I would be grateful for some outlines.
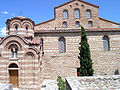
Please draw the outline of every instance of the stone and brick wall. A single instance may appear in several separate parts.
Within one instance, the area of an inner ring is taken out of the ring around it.
[[[45,78],[49,79],[50,78],[56,79],[58,75],[62,76],[64,78],[68,76],[76,76],[77,74],[77,69],[80,65],[78,57],[79,51],[78,49],[80,40],[80,33],[58,33],[54,34],[50,33],[52,34],[40,34],[40,38],[41,36],[43,38],[44,46],[44,56],[42,57],[43,63],[43,69],[42,73],[44,77]],[[120,32],[87,32],[88,41],[90,46],[91,54],[93,62],[93,67],[95,71],[94,75],[103,75],[105,74],[110,75],[114,75],[116,70],[120,68],[120,57],[120,47],[119,43],[120,41],[120,37],[119,37]],[[65,38],[66,42],[66,52],[62,53],[59,52],[59,41],[58,41],[61,36]],[[109,37],[110,41],[110,49],[109,51],[105,51],[103,47],[103,38],[106,34]]]
[[[34,90],[38,90],[40,87],[40,82],[38,82],[42,79],[40,78],[39,77],[40,73],[39,68],[39,56],[37,52],[38,51],[36,51],[31,47],[30,49],[28,42],[23,40],[22,37],[14,35],[10,35],[12,36],[8,36],[3,39],[1,43],[0,41],[0,52],[1,50],[0,57],[0,65],[1,63],[0,67],[1,71],[0,69],[0,82],[3,83],[9,83],[10,77],[9,70],[11,70],[11,68],[9,68],[9,65],[13,64],[13,63],[17,65],[18,67],[18,86],[20,90],[26,90],[24,89]],[[11,51],[9,47],[13,45],[17,45],[18,47],[18,53],[17,58],[12,58],[11,55],[12,55]]]
[[[21,16],[13,18],[7,20],[6,25],[7,23],[7,31],[6,29],[7,36],[3,38],[0,38],[0,79],[1,83],[9,83],[9,68],[8,68],[10,64],[14,63],[19,67],[18,70],[19,82],[19,86],[20,90],[24,90],[27,89],[32,90],[36,90],[40,89],[40,85],[44,79],[56,79],[60,75],[64,79],[69,76],[77,76],[77,68],[80,67],[80,62],[78,58],[79,51],[78,49],[81,38],[80,33],[80,27],[78,28],[75,27],[75,22],[78,21],[81,23],[79,24],[84,26],[87,32],[88,44],[89,42],[93,63],[93,67],[95,71],[94,75],[105,75],[103,74],[111,75],[115,74],[116,70],[120,70],[120,30],[118,27],[118,23],[117,23],[100,18],[98,12],[98,6],[83,1],[73,0],[57,7],[55,7],[55,18],[39,24],[35,25],[33,21],[31,19],[27,18]],[[11,59],[11,51],[9,47],[12,45],[17,45],[19,49],[18,50],[18,58],[16,59]],[[59,38],[61,37],[65,37],[66,51],[62,53],[60,52],[59,51]],[[109,37],[110,45],[110,50],[106,51],[103,48],[103,39],[104,35]],[[80,12],[80,18],[75,20],[74,15],[74,10],[75,8],[79,8]],[[87,8],[91,10],[92,18],[88,19],[86,19],[86,12]],[[68,10],[69,18],[67,19],[63,19],[63,10],[64,10],[66,9]],[[88,21],[92,21],[93,23],[93,27],[91,28],[88,27]],[[62,24],[65,20],[67,23],[67,28],[62,28]],[[16,33],[15,25],[19,26],[18,27],[18,32]],[[43,44],[39,43],[41,38],[43,39]],[[26,24],[28,27],[28,31],[26,34]]]
[[[118,28],[119,26],[119,24],[105,19],[99,17],[99,7],[95,5],[88,3],[87,3],[83,1],[73,0],[71,1],[70,1],[66,3],[61,5],[54,8],[54,19],[49,20],[45,22],[38,24],[35,25],[35,30],[47,30],[54,29],[54,30],[56,29],[63,28],[63,23],[64,21],[67,22],[67,27],[65,28],[76,28],[75,22],[78,21],[80,22],[80,25],[84,26],[86,28],[90,28],[89,26],[88,23],[90,21],[94,22],[93,23],[93,27],[90,27],[93,28]],[[79,9],[80,13],[80,18],[74,18],[74,11],[76,8]],[[90,10],[91,11],[91,15],[92,17],[88,19],[86,17],[86,10]],[[68,18],[66,19],[64,19],[63,12],[65,10],[69,11],[68,12]]]

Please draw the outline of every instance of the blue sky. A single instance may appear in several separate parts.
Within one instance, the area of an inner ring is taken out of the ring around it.
[[[54,7],[55,7],[71,0],[0,0],[0,31],[2,29],[3,32],[4,28],[3,30],[2,28],[6,26],[5,22],[6,22],[7,19],[14,17],[20,16],[20,12],[22,11],[22,16],[27,17],[33,20],[36,24],[39,23],[40,23],[47,20],[54,18]],[[96,5],[99,5],[100,6],[99,11],[99,16],[112,21],[120,23],[120,0],[83,0],[91,3],[92,3]],[[0,32],[0,37],[1,36],[2,36],[1,34],[5,34]]]

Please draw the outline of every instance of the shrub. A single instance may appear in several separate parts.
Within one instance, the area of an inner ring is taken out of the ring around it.
[[[62,79],[61,76],[58,76],[57,81],[58,81],[58,85],[60,90],[65,90],[65,83]]]

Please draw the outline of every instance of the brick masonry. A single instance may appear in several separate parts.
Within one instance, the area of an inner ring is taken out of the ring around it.
[[[51,20],[38,24],[35,25],[33,21],[31,19],[27,18],[21,16],[12,18],[7,20],[6,24],[7,28],[6,33],[8,34],[4,37],[0,37],[0,82],[3,83],[9,83],[10,78],[9,71],[10,70],[9,66],[14,63],[18,66],[17,71],[18,69],[18,80],[19,78],[18,86],[20,90],[36,90],[40,89],[40,85],[44,79],[56,79],[58,75],[62,76],[63,80],[65,77],[72,76],[77,76],[77,68],[80,67],[80,62],[78,58],[79,51],[78,49],[81,37],[80,34],[80,28],[76,28],[75,25],[75,21],[79,21],[81,26],[82,25],[85,27],[87,34],[88,41],[90,46],[91,54],[93,62],[93,67],[95,71],[94,75],[105,75],[103,74],[111,75],[115,74],[115,71],[120,69],[120,28],[118,28],[119,24],[99,17],[98,12],[98,6],[82,1],[76,0],[72,0],[68,2],[55,8],[55,18]],[[59,40],[60,36],[65,38],[66,46],[66,52],[60,53],[59,50]],[[104,35],[109,37],[110,45],[110,49],[109,51],[105,51],[103,47],[103,39]],[[12,54],[11,50],[11,46],[13,49],[13,46],[18,48],[18,57],[16,58],[11,58]],[[80,18],[78,19],[74,19],[74,10],[75,8],[79,8],[80,12]],[[88,19],[86,19],[86,15],[85,14],[87,9],[91,9],[92,18]],[[68,10],[69,18],[67,19],[63,19],[63,12],[64,8]],[[68,23],[68,27],[63,29],[62,24],[63,21],[65,21]],[[88,25],[88,21],[92,21],[93,23],[93,27],[89,28]],[[26,26],[28,27],[27,32],[26,31]],[[16,24],[17,26],[17,34],[16,31]],[[41,39],[43,39],[43,44],[41,40]]]

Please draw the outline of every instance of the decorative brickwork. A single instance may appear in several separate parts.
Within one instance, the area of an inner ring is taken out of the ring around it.
[[[54,8],[55,10],[55,18],[39,24],[34,25],[34,21],[30,20],[32,19],[26,18],[21,16],[12,18],[7,20],[6,24],[7,28],[6,33],[8,34],[4,37],[0,37],[0,82],[3,83],[9,83],[10,81],[10,75],[9,71],[12,70],[18,70],[18,88],[21,90],[39,90],[40,88],[40,84],[46,79],[57,79],[57,76],[62,76],[63,80],[65,77],[72,76],[77,76],[77,69],[80,65],[79,66],[80,63],[78,58],[78,54],[79,52],[78,48],[81,38],[80,34],[81,30],[80,27],[76,27],[75,22],[79,21],[79,24],[84,26],[86,30],[87,34],[88,42],[90,46],[91,53],[93,62],[93,67],[95,71],[95,75],[102,75],[106,74],[109,75],[118,74],[117,71],[119,72],[120,66],[120,28],[118,28],[119,24],[99,17],[98,12],[98,6],[89,3],[81,0],[73,0]],[[104,50],[103,43],[103,37],[108,35],[109,39],[109,50]],[[74,11],[75,9],[79,9],[80,15],[80,17],[74,18]],[[63,18],[63,13],[64,9],[68,11],[68,18],[66,19]],[[88,10],[88,8],[91,12],[91,16],[88,20],[86,17],[86,10]],[[14,64],[18,66],[18,68],[14,67],[10,69],[9,65]],[[88,22],[92,20],[93,27],[89,27]],[[67,23],[67,27],[66,28],[61,24],[65,21]],[[60,37],[64,38],[64,45],[63,43],[62,41],[60,44]],[[61,52],[60,51],[61,46],[63,50],[63,46],[64,46],[64,50],[65,51]]]

